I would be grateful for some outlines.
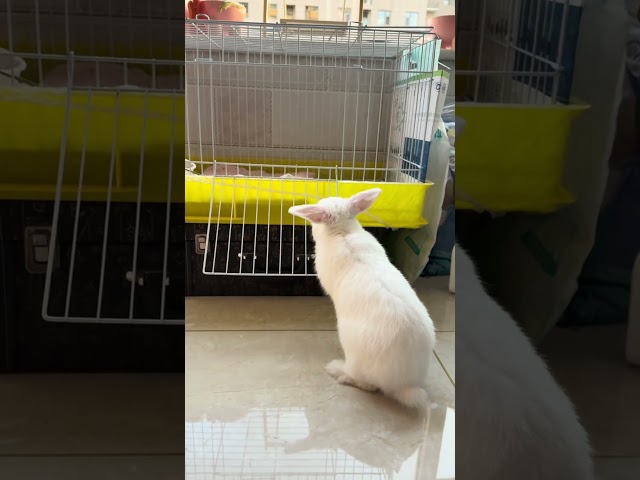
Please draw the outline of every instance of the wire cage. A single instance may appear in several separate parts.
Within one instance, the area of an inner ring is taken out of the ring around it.
[[[13,112],[0,118],[3,155],[18,160],[5,163],[0,188],[0,199],[53,202],[52,219],[40,219],[36,234],[25,233],[26,255],[34,255],[40,263],[31,273],[45,275],[42,314],[47,321],[71,322],[183,324],[181,309],[184,268],[168,256],[170,243],[182,241],[180,233],[171,230],[170,225],[183,222],[183,208],[180,182],[173,182],[173,174],[182,175],[180,160],[174,161],[183,138],[184,106],[184,65],[181,55],[181,28],[175,28],[177,19],[167,18],[167,5],[126,2],[120,5],[94,0],[6,0],[0,7],[0,100],[3,110]],[[173,50],[157,46],[169,44],[170,39],[176,39]]]
[[[581,0],[482,0],[459,12],[457,29],[459,36],[457,58],[460,67],[456,71],[459,88],[457,95],[459,100],[480,103],[521,104],[565,104],[570,103],[574,61],[582,9]]]
[[[575,58],[577,51],[584,0],[481,0],[458,12],[456,28],[456,115],[465,121],[465,130],[457,145],[459,157],[469,159],[461,168],[465,171],[457,183],[456,207],[497,212],[514,211],[545,213],[554,211],[574,201],[574,195],[565,188],[563,180],[566,143],[573,121],[589,107],[572,95]]]
[[[384,190],[379,201],[360,221],[366,227],[416,227],[427,223],[422,214],[424,199],[430,184],[426,178],[429,147],[436,112],[444,103],[449,74],[437,70],[440,40],[429,28],[369,28],[329,25],[263,24],[187,20],[185,28],[186,58],[186,221],[209,224],[204,242],[204,274],[243,275],[314,275],[310,227],[287,213],[290,206],[337,195],[346,196],[377,185]]]

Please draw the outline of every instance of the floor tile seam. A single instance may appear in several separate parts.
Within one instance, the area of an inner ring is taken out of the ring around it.
[[[448,371],[444,363],[438,354],[436,350],[434,350],[434,354],[439,364],[442,368],[444,372],[455,389],[455,382],[454,380]]]

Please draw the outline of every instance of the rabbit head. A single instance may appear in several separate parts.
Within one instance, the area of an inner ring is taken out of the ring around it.
[[[293,215],[307,220],[313,224],[322,224],[336,227],[347,226],[354,223],[358,223],[356,217],[370,208],[382,192],[380,188],[375,188],[364,191],[358,193],[349,198],[331,197],[322,199],[316,204],[299,205],[291,207],[288,212]]]

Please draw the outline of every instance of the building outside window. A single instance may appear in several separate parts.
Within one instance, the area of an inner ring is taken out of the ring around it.
[[[390,26],[391,12],[386,10],[379,10],[377,13],[377,25],[380,26]]]
[[[362,23],[364,26],[368,26],[369,24],[371,13],[371,11],[369,10],[363,10],[363,14]]]
[[[262,0],[242,0],[242,4],[247,10],[247,21],[254,22],[261,22],[265,20],[270,23],[274,23],[286,18],[290,21],[297,19],[337,21],[349,23],[360,20],[364,26],[401,26],[414,27],[428,24],[428,19],[441,8],[451,9],[454,4],[453,0],[413,0],[409,2],[400,2],[396,0],[364,0],[364,6],[361,19],[359,13],[360,0],[332,0],[324,3],[317,0],[296,1],[290,0],[270,0],[266,2]],[[320,5],[326,5],[323,10],[320,16]]]
[[[278,13],[277,3],[270,3],[269,6],[268,10],[268,14],[269,18],[273,20],[277,19]]]
[[[343,9],[344,8],[340,7],[338,9],[338,20],[345,22],[351,22],[351,15],[352,13],[351,8],[347,8]]]
[[[316,6],[306,6],[305,9],[305,19],[308,20],[318,20],[319,18],[319,8]]]
[[[295,17],[295,5],[286,5],[286,18],[289,19],[294,19]]]
[[[419,13],[415,12],[406,12],[405,17],[405,26],[418,26]]]

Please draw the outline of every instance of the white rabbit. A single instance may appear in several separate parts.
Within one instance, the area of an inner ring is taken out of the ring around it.
[[[338,333],[346,360],[334,360],[326,366],[327,372],[341,383],[354,386],[369,391],[380,391],[408,407],[422,409],[427,407],[427,374],[435,342],[434,325],[425,307],[401,272],[391,264],[384,249],[372,235],[363,229],[356,217],[371,207],[382,191],[376,188],[358,193],[347,199],[336,197],[322,199],[317,204],[290,207],[289,213],[310,221],[315,242],[315,264],[320,283],[334,303],[338,321]]]
[[[512,479],[525,480],[592,480],[594,476],[589,441],[585,431],[579,422],[571,402],[553,378],[542,359],[512,318],[486,293],[471,260],[460,246],[456,244],[456,349],[457,371],[456,387],[457,411],[457,437],[461,440],[462,448],[456,448],[456,472],[461,479],[492,480]]]

